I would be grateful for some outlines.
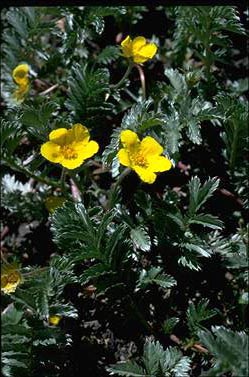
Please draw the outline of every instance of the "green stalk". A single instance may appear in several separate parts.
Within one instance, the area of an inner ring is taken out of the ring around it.
[[[117,84],[110,85],[111,90],[112,89],[116,89],[120,87],[121,85],[122,87],[122,85],[129,75],[133,67],[133,63],[131,62],[130,62],[124,75],[121,79]]]
[[[61,186],[60,181],[53,181],[49,179],[44,177],[44,178],[40,176],[36,176],[36,175],[32,173],[28,170],[23,167],[19,166],[15,161],[11,160],[9,160],[9,161],[5,159],[6,164],[12,169],[19,172],[24,174],[29,177],[32,178],[37,181],[48,185],[56,188],[60,188]]]
[[[62,168],[61,177],[60,176],[61,186],[61,190],[63,194],[64,195],[66,196],[67,195],[66,191],[65,180],[67,171],[66,170],[63,166]]]

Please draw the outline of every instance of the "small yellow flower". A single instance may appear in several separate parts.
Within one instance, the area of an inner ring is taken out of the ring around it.
[[[12,72],[12,77],[14,81],[18,86],[18,88],[14,91],[13,96],[14,99],[19,103],[23,101],[30,88],[29,83],[29,79],[28,75],[29,71],[29,66],[26,64],[19,64]]]
[[[51,162],[60,164],[64,167],[70,169],[74,169],[78,167],[88,158],[92,157],[98,151],[99,147],[98,143],[94,141],[89,141],[90,137],[88,129],[82,125],[78,123],[73,125],[71,129],[67,130],[66,128],[60,128],[50,132],[49,137],[49,141],[45,143],[41,146],[41,155]]]
[[[57,196],[50,196],[45,199],[45,206],[50,213],[53,213],[55,210],[56,209],[62,206],[66,200],[66,198]]]
[[[49,324],[54,325],[54,326],[58,325],[61,319],[61,317],[57,315],[52,315],[54,316],[50,316],[49,319]]]
[[[13,94],[13,98],[18,102],[22,102],[25,98],[25,97],[29,90],[29,84],[27,85],[21,85],[15,90]]]
[[[20,64],[13,70],[12,75],[13,79],[17,85],[23,86],[27,86],[29,83],[28,72],[29,74],[29,68],[28,64]]]
[[[17,287],[22,281],[22,276],[18,269],[18,265],[14,263],[12,264],[4,264],[1,269],[1,290],[6,294],[14,293]]]
[[[147,135],[141,142],[136,133],[130,130],[125,130],[121,132],[120,138],[124,148],[120,149],[117,155],[120,162],[123,165],[130,168],[136,172],[142,181],[152,184],[155,180],[156,176],[155,172],[161,172],[169,170],[173,166],[170,160],[164,156],[161,156],[164,148],[153,138]]]
[[[123,54],[126,58],[131,58],[134,62],[138,64],[143,63],[152,58],[153,58],[157,51],[157,47],[156,44],[152,43],[147,43],[146,39],[144,37],[140,36],[136,37],[133,41],[128,35],[121,43],[121,46]]]

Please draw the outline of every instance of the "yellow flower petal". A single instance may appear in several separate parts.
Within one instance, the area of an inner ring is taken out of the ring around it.
[[[62,158],[61,151],[60,152],[61,147],[50,140],[42,145],[40,151],[43,157],[44,157],[48,160],[55,163],[59,163],[60,162]]]
[[[121,148],[117,154],[117,158],[118,157],[120,163],[125,166],[128,167],[132,166],[131,165],[130,158],[129,160],[129,155],[126,149],[123,148],[122,150]]]
[[[148,157],[149,169],[150,169],[155,172],[162,172],[171,169],[172,165],[171,161],[167,158],[164,156],[151,156],[153,157]]]
[[[141,142],[141,152],[147,157],[151,155],[160,155],[163,151],[163,147],[153,138],[149,136],[146,136]]]
[[[83,142],[76,143],[74,148],[75,150],[82,159],[84,160],[91,157],[98,152],[99,148],[99,147],[98,143],[92,140],[86,144]]]
[[[124,56],[128,58],[132,56],[132,41],[130,37],[131,36],[127,36],[121,43],[122,49],[122,53],[123,51]]]
[[[64,167],[70,170],[74,169],[80,166],[84,161],[81,156],[76,157],[78,158],[67,159],[62,157],[60,164]]]
[[[156,179],[156,174],[151,170],[147,168],[145,168],[138,166],[134,166],[133,168],[138,175],[139,175],[140,179],[146,183],[153,184]]]
[[[25,98],[25,97],[29,90],[29,86],[28,84],[26,85],[21,85],[14,91],[13,95],[14,99],[18,102],[22,102]]]
[[[68,131],[66,128],[58,128],[60,129],[53,130],[49,135],[49,140],[56,144],[61,145],[65,145],[66,141],[66,138]]]
[[[51,316],[49,318],[49,324],[54,325],[54,326],[58,325],[61,319],[61,316],[55,315]]]
[[[142,37],[143,36],[139,36],[135,38],[132,43],[132,49],[133,55],[136,55],[142,47],[146,45],[146,38]]]
[[[130,130],[123,130],[125,131],[121,131],[121,133],[120,137],[121,141],[124,146],[125,147],[129,148],[134,146],[139,145],[140,142],[138,137],[136,133]]]
[[[19,85],[27,85],[28,83],[28,78],[29,66],[26,64],[21,64],[16,67],[15,68],[12,73],[13,80]]]
[[[72,131],[74,139],[74,140],[78,142],[78,141],[82,142],[83,141],[87,143],[88,142],[90,137],[88,129],[86,127],[79,123],[72,125]]]
[[[147,44],[140,49],[139,48],[138,54],[147,58],[151,58],[156,54],[157,50],[157,46],[153,43],[149,43]]]

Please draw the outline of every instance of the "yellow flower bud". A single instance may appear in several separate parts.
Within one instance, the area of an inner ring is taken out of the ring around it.
[[[50,316],[49,319],[49,323],[50,325],[54,325],[54,326],[58,325],[61,319],[61,317],[57,315],[52,315],[54,316]]]

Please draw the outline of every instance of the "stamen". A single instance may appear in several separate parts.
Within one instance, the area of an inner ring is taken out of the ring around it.
[[[69,146],[63,146],[62,148],[61,146],[62,152],[62,153],[66,159],[75,159],[79,156],[78,155],[75,151],[74,149]]]

